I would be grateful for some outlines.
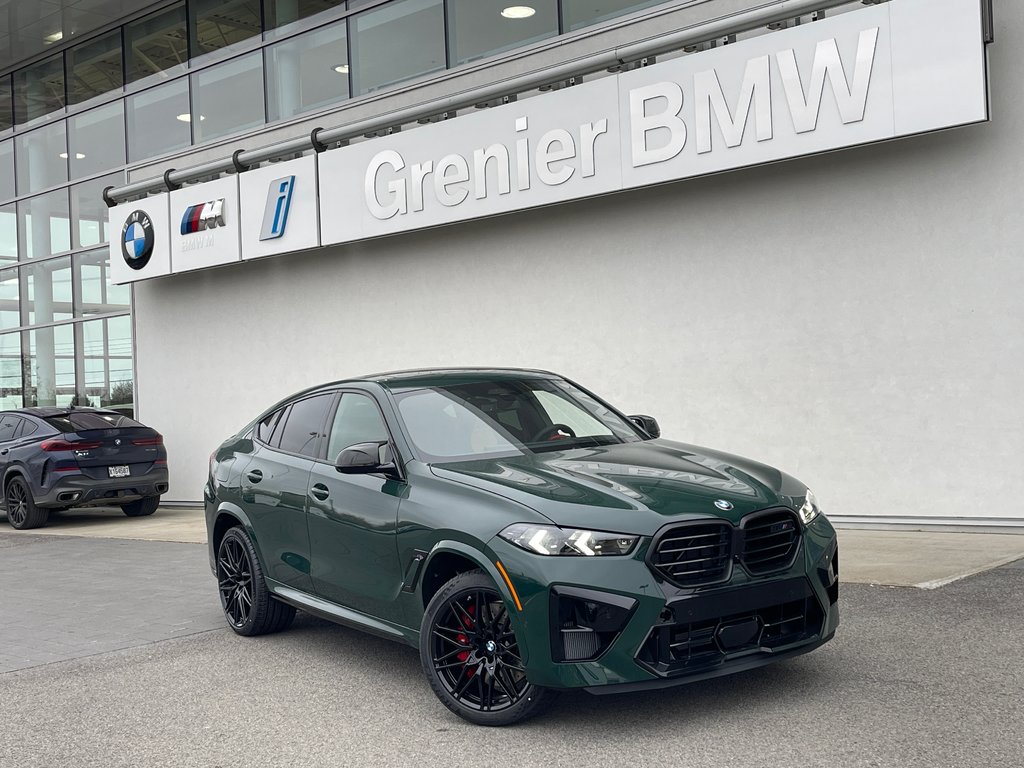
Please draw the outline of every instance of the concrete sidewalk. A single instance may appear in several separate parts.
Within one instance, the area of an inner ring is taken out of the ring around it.
[[[1024,559],[1024,534],[1007,534],[869,530],[859,529],[840,529],[840,577],[843,582],[933,589],[965,577],[1020,559]],[[127,518],[117,508],[104,508],[73,510],[52,515],[46,528],[34,530],[32,534],[191,543],[206,543],[204,512],[199,508],[163,507],[149,518]]]

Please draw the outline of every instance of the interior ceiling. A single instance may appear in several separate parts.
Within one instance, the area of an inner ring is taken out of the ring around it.
[[[59,49],[78,38],[84,38],[91,32],[148,7],[157,8],[167,3],[150,0],[0,0],[0,71],[8,69],[19,62],[32,58],[51,49]]]

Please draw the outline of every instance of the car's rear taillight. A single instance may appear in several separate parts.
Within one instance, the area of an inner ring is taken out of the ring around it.
[[[75,451],[96,449],[102,446],[102,442],[87,442],[69,441],[61,439],[49,439],[44,441],[40,445],[41,449],[47,452]]]
[[[154,437],[142,438],[132,440],[132,444],[138,446],[154,446],[163,444],[163,436],[158,434]]]

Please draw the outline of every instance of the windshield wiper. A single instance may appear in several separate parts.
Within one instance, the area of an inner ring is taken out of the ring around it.
[[[602,446],[623,443],[620,438],[610,435],[595,435],[548,441],[526,444],[529,449],[536,452],[546,452],[564,450],[573,448]]]

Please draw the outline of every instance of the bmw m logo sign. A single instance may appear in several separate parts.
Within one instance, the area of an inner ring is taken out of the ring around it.
[[[132,270],[141,270],[148,264],[154,248],[154,236],[152,223],[147,213],[137,209],[130,214],[123,225],[121,237],[121,251],[125,262]]]
[[[180,232],[183,235],[191,234],[225,225],[224,208],[224,198],[186,208],[181,221]]]

